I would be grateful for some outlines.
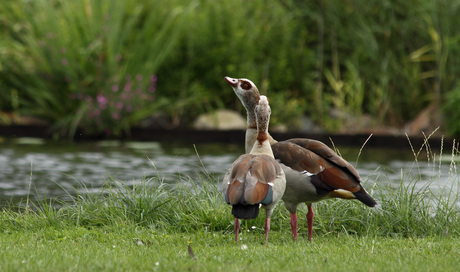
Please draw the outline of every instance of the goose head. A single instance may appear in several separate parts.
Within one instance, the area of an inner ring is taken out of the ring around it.
[[[269,105],[268,99],[265,95],[261,95],[257,105],[256,104],[255,111],[257,124],[257,128],[259,133],[268,133],[269,120],[270,118],[271,113],[271,109]]]
[[[252,113],[258,103],[260,95],[259,91],[255,84],[251,80],[243,78],[238,79],[229,77],[224,77],[231,86],[243,105],[246,109],[248,113]]]

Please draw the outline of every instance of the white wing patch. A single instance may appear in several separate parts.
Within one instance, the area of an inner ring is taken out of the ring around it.
[[[325,168],[321,166],[320,167],[320,168],[318,172],[319,173],[314,174],[309,172],[305,170],[302,172],[300,173],[305,174],[308,176],[310,176],[315,175],[322,172]]]
[[[300,173],[305,174],[308,176],[310,176],[314,175],[314,174],[307,171],[304,171]]]

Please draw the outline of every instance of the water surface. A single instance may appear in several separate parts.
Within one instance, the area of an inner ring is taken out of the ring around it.
[[[198,179],[199,173],[210,173],[219,183],[227,169],[238,156],[244,152],[243,146],[223,144],[169,144],[153,142],[131,142],[109,141],[78,143],[67,143],[47,142],[37,139],[22,138],[6,142],[0,143],[0,200],[2,204],[14,202],[33,194],[39,198],[62,196],[84,186],[91,191],[98,191],[108,180],[113,179],[129,184],[147,178],[159,175],[168,183],[174,183],[181,179]],[[441,160],[438,154],[429,160],[423,151],[416,160],[410,148],[403,150],[363,148],[357,162],[359,150],[355,148],[338,147],[340,154],[358,169],[366,188],[370,189],[374,183],[395,187],[400,186],[402,176],[406,182],[416,179],[419,188],[428,185],[436,191],[448,187],[456,187],[458,182],[456,166],[448,154],[446,159]]]

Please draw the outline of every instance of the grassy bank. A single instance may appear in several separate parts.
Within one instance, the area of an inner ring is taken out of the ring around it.
[[[230,207],[226,205],[216,185],[217,180],[203,172],[200,179],[192,179],[186,176],[177,176],[178,185],[173,187],[158,173],[155,177],[128,184],[115,180],[108,180],[104,189],[98,193],[91,192],[82,185],[67,194],[66,201],[52,200],[35,201],[32,196],[19,205],[2,210],[0,214],[0,271],[64,270],[69,271],[96,270],[107,271],[165,270],[182,271],[241,271],[249,269],[256,271],[304,271],[308,269],[327,271],[347,270],[358,271],[456,271],[458,258],[460,254],[460,225],[459,194],[454,187],[448,188],[441,194],[420,183],[423,176],[417,170],[416,161],[413,169],[402,169],[400,184],[385,180],[386,176],[374,176],[365,186],[378,202],[380,206],[370,209],[356,201],[330,200],[315,204],[314,240],[310,244],[306,238],[305,205],[299,210],[299,242],[293,242],[291,238],[288,213],[282,204],[275,210],[268,245],[263,244],[263,232],[264,216],[242,223],[241,239],[238,245],[234,244],[233,228]],[[456,163],[451,161],[453,185],[458,183]],[[440,183],[435,177],[430,183]],[[187,250],[190,244],[193,255]]]

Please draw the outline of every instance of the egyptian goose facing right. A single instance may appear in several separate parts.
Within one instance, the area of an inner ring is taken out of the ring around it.
[[[238,243],[239,219],[252,219],[257,218],[261,204],[266,211],[265,236],[265,240],[267,243],[270,226],[270,219],[274,209],[284,193],[286,184],[285,175],[279,164],[275,160],[268,138],[268,126],[271,110],[268,103],[268,99],[264,96],[260,96],[258,104],[253,108],[257,125],[256,138],[249,153],[241,155],[233,164],[231,169],[224,178],[223,183],[223,189],[226,202],[232,205],[232,213],[235,218],[234,230],[235,232],[235,243]]]
[[[365,190],[360,183],[360,176],[354,167],[322,142],[310,139],[294,139],[278,142],[268,135],[268,139],[270,143],[276,160],[280,162],[286,176],[286,190],[282,199],[291,216],[291,228],[293,239],[297,241],[297,206],[301,203],[306,203],[308,207],[307,219],[308,227],[308,240],[312,240],[313,216],[312,203],[329,198],[357,199],[369,207],[374,207],[377,203]],[[260,96],[258,89],[252,81],[243,78],[239,79],[225,77],[226,81],[229,83],[247,111],[247,127],[245,141],[245,148],[247,153],[256,139],[257,133],[254,109]]]

